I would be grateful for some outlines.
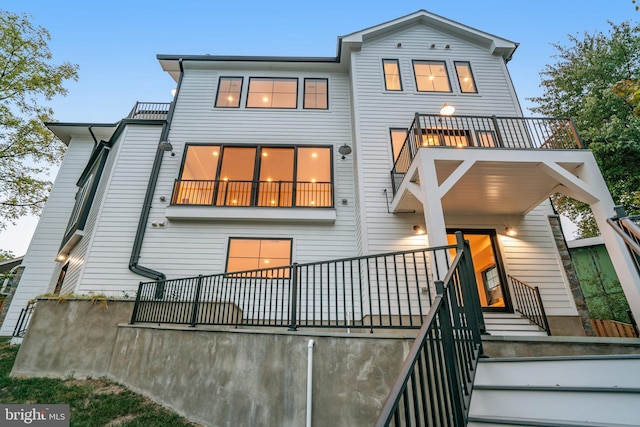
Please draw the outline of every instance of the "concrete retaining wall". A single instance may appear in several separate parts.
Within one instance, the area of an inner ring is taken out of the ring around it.
[[[61,303],[49,300],[40,300],[37,307],[13,368],[12,376],[106,376],[128,386],[194,421],[210,426],[250,426],[304,425],[306,414],[307,355],[309,340],[314,339],[313,392],[313,425],[348,426],[373,424],[412,343],[414,335],[319,333],[253,330],[207,330],[185,327],[162,328],[155,326],[127,325],[132,308],[132,301],[109,301],[106,309],[85,300],[72,300]]]

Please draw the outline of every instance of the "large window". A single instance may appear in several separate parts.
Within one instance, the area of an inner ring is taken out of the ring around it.
[[[268,268],[268,269],[291,265],[291,239],[260,239],[238,238],[230,238],[227,261],[226,272],[235,272]],[[281,277],[288,277],[288,271],[278,269],[272,272],[267,272],[266,276]]]
[[[173,205],[193,205],[287,207],[333,207],[332,163],[332,149],[327,147],[287,146],[286,147],[202,145],[188,145],[180,178],[176,183],[172,200]]]
[[[297,108],[297,92],[298,78],[255,78],[253,77],[249,79],[249,84],[246,108],[286,108],[293,109]]]
[[[446,65],[444,61],[419,61],[415,60],[413,64],[417,90],[427,92],[451,92],[451,87],[447,71]]]
[[[328,79],[310,78],[304,78],[304,96],[303,109],[328,109]]]
[[[215,106],[219,108],[236,108],[240,106],[240,100],[243,78],[241,77],[220,77],[218,87],[218,91]]]
[[[383,67],[385,83],[385,89],[389,91],[402,91],[402,87],[400,75],[399,65],[399,61],[396,59],[383,59]]]
[[[456,62],[454,63],[460,87],[461,93],[477,93],[475,82],[471,69],[470,62]]]

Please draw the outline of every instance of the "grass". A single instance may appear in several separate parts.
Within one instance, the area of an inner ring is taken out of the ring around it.
[[[112,426],[133,427],[142,427],[146,426],[163,427],[196,426],[196,425],[118,384],[105,379],[88,379],[84,380],[40,378],[13,378],[9,375],[18,351],[18,347],[9,345],[9,341],[3,338],[0,342],[0,401],[4,404],[70,404],[70,425],[80,427]]]

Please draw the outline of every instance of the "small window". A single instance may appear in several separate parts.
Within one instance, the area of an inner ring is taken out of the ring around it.
[[[238,272],[250,270],[265,269],[276,269],[272,271],[265,271],[265,277],[288,277],[288,270],[277,268],[291,265],[291,239],[259,239],[237,238],[230,238],[227,260],[226,272]]]
[[[385,89],[389,91],[402,91],[402,87],[399,68],[399,61],[396,59],[383,59],[383,67],[385,82]]]
[[[240,106],[240,100],[243,78],[241,77],[220,77],[215,107],[220,108],[236,108]]]
[[[422,146],[426,147],[429,146],[450,146],[459,147],[470,146],[469,132],[467,130],[459,129],[428,129],[423,130],[422,139]]]
[[[305,78],[304,83],[304,96],[303,109],[328,109],[328,79]]]
[[[446,65],[444,61],[413,61],[413,64],[417,90],[423,92],[451,92],[451,87],[447,71]]]
[[[477,93],[476,87],[470,64],[469,62],[456,62],[454,63],[460,87],[461,93]]]
[[[284,78],[250,78],[247,100],[247,108],[286,108],[293,109],[297,108],[297,88],[298,80],[295,78],[290,79]]]
[[[498,146],[496,142],[497,140],[495,132],[490,130],[486,131],[482,131],[478,130],[476,133],[476,138],[478,146],[483,147],[494,147]]]
[[[408,133],[407,129],[401,128],[391,128],[390,131],[391,141],[392,145],[393,157],[394,161],[396,161],[401,152],[402,148],[404,144]]]

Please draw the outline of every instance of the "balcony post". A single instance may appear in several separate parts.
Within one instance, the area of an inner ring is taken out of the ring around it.
[[[505,147],[504,143],[500,130],[497,118],[494,114],[493,116],[492,114],[491,119],[493,123],[496,135],[497,141],[499,147]]]
[[[290,319],[291,321],[289,329],[291,331],[297,331],[297,299],[298,277],[298,263],[293,263],[291,267],[290,292]]]
[[[190,324],[190,327],[195,327],[197,323],[197,318],[199,303],[199,301],[201,293],[201,289],[203,278],[202,274],[198,276],[198,277],[195,295],[194,298],[192,313]]]

